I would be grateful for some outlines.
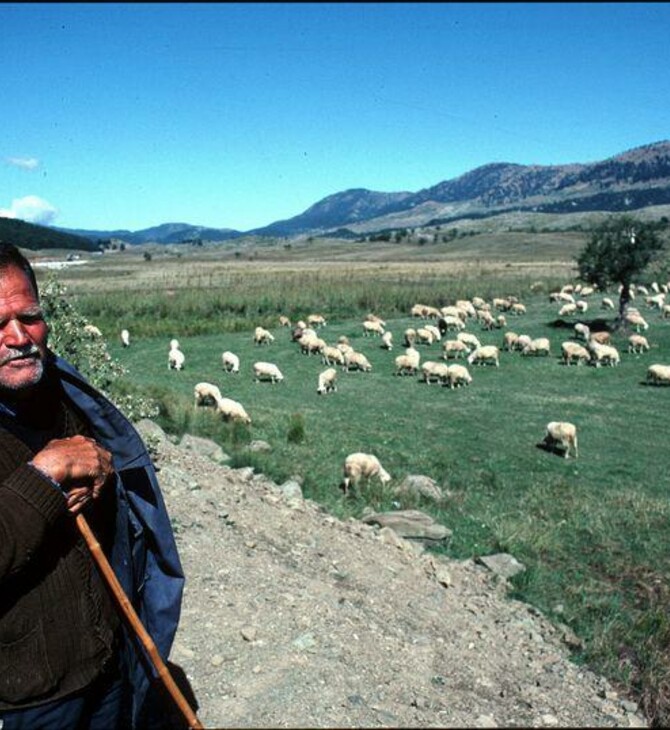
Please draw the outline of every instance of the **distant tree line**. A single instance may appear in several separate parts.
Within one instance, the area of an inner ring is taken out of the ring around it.
[[[21,220],[8,218],[0,218],[0,241],[11,243],[21,248],[30,250],[49,249],[66,249],[92,251],[96,249],[96,244],[88,238],[51,229],[47,227],[29,223]]]

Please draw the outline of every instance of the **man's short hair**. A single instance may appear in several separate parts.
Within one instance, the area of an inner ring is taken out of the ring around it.
[[[30,263],[15,245],[6,242],[0,241],[0,272],[11,266],[18,268],[26,274],[30,282],[37,299],[39,299],[39,292],[34,271]]]

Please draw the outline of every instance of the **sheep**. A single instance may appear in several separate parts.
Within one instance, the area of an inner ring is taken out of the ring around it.
[[[574,314],[577,310],[576,303],[565,303],[561,308],[558,313],[559,316],[569,316]]]
[[[457,300],[455,304],[456,308],[463,311],[466,315],[466,317],[476,317],[476,312],[474,304],[474,299],[473,302],[466,300]],[[482,299],[482,304],[484,303]]]
[[[102,333],[100,329],[96,326],[91,324],[86,324],[83,328],[84,332],[88,335],[93,338],[102,338]]]
[[[638,312],[632,311],[629,309],[625,316],[625,321],[630,325],[634,326],[638,334],[641,329],[646,331],[649,327],[648,323],[644,319]]]
[[[441,314],[442,318],[451,317],[455,317],[459,319],[464,320],[467,318],[468,314],[463,308],[456,305],[450,306],[445,306],[440,309]],[[475,312],[473,316],[477,316]]]
[[[595,292],[595,287],[593,286],[582,286],[579,292],[580,296],[583,298],[590,296]]]
[[[221,400],[222,396],[220,389],[216,385],[206,382],[198,382],[194,388],[194,406],[215,406]]]
[[[322,315],[318,314],[310,314],[307,319],[308,326],[313,326],[319,328],[327,325],[326,319]]]
[[[481,365],[487,363],[493,363],[497,367],[499,367],[499,350],[497,346],[491,345],[485,345],[476,349],[468,356],[467,360],[470,365],[474,364]]]
[[[464,343],[472,349],[477,349],[475,348],[481,347],[481,343],[478,338],[474,334],[466,332],[459,332],[456,337],[456,339]]]
[[[363,322],[363,329],[365,337],[372,336],[380,336],[384,334],[385,330],[383,326],[379,322],[375,321],[369,321],[367,320]]]
[[[416,303],[412,306],[410,312],[410,317],[419,317],[423,319],[427,318],[427,314],[428,308],[426,305]]]
[[[415,328],[407,328],[404,333],[404,343],[406,347],[413,347],[416,341],[417,334]]]
[[[426,361],[421,365],[423,380],[426,384],[433,382],[445,383],[447,380],[449,368],[445,363],[433,361]]]
[[[430,332],[433,336],[434,342],[438,342],[441,340],[442,334],[437,326],[429,324],[426,324],[424,329]]]
[[[519,336],[516,332],[508,331],[503,334],[503,342],[502,349],[505,351],[512,351]]]
[[[640,354],[650,349],[650,346],[648,342],[647,338],[642,335],[636,334],[631,334],[628,339],[629,342],[628,347],[628,352]]]
[[[259,382],[262,380],[270,380],[271,383],[281,383],[284,381],[284,377],[277,365],[273,363],[259,361],[254,363],[253,368],[255,382]]]
[[[651,307],[657,307],[660,312],[663,308],[665,301],[665,293],[657,293],[656,295],[650,296],[645,299],[646,304]]]
[[[326,346],[326,341],[311,334],[306,334],[301,337],[299,341],[301,352],[309,356],[313,353],[321,353]]]
[[[217,401],[217,412],[220,413],[223,419],[232,421],[237,420],[247,424],[251,424],[251,419],[240,402],[224,397]]]
[[[254,333],[254,343],[259,346],[264,345],[270,345],[275,339],[273,335],[267,330],[260,326],[255,328]]]
[[[611,336],[609,332],[605,331],[598,332],[590,333],[589,342],[593,341],[598,343],[607,345],[611,344]]]
[[[443,343],[443,358],[446,360],[452,356],[456,359],[460,356],[466,357],[472,350],[463,342],[459,340],[448,340]]]
[[[523,356],[527,356],[531,355],[536,356],[550,356],[550,342],[548,338],[542,337],[534,339],[524,347],[521,353]]]
[[[543,441],[543,445],[550,448],[557,444],[564,449],[564,458],[568,459],[571,447],[574,453],[574,457],[578,459],[578,443],[576,426],[570,422],[552,421],[547,424],[546,429],[546,434]]]
[[[291,327],[291,323],[290,319],[286,316],[284,315],[280,315],[279,318],[279,326],[282,327]]]
[[[527,314],[527,310],[525,305],[521,303],[513,303],[510,309],[510,314],[518,316]]]
[[[590,341],[588,347],[588,348],[591,353],[591,361],[596,367],[600,367],[603,364],[607,364],[613,367],[620,364],[620,356],[618,350],[612,346],[608,345],[603,345],[595,341]]]
[[[120,334],[120,336],[121,342],[123,347],[129,347],[130,345],[130,339],[129,332],[127,329],[123,329]]]
[[[452,330],[460,331],[464,330],[466,325],[460,316],[446,315],[439,318],[437,323],[440,333],[443,334]]]
[[[222,354],[222,365],[224,370],[231,373],[235,374],[239,373],[240,365],[240,361],[237,355],[230,351],[224,351]]]
[[[501,314],[500,314],[495,318],[495,327],[499,329],[507,327],[507,321],[505,315]]]
[[[337,392],[337,387],[336,383],[337,375],[337,371],[331,367],[321,372],[318,377],[317,394],[326,394],[330,392]]]
[[[354,348],[348,343],[338,342],[336,348],[345,356],[350,353],[354,352]]]
[[[661,315],[663,319],[665,319],[670,318],[670,304],[665,304],[662,309],[661,311]]]
[[[464,365],[454,364],[450,366],[449,365],[447,377],[450,389],[463,386],[469,386],[472,382],[472,377],[467,369]]]
[[[406,374],[415,375],[418,370],[420,362],[420,353],[415,349],[411,347],[406,349],[404,354],[400,355],[395,358],[395,375],[402,375]]]
[[[381,326],[385,328],[386,326],[386,322],[381,318],[373,313],[368,313],[366,316],[366,321],[376,322],[380,324],[381,324]]]
[[[391,331],[385,331],[382,337],[382,344],[381,346],[390,351],[392,350],[393,342],[392,344],[393,336]]]
[[[511,308],[512,304],[508,298],[493,298],[492,303],[492,308],[501,311],[507,311]]]
[[[416,344],[423,344],[432,345],[435,339],[433,333],[425,328],[419,328],[416,332]]]
[[[334,364],[341,366],[342,368],[346,368],[344,353],[335,346],[326,345],[321,352],[321,360],[322,364],[330,366]]]
[[[602,300],[601,305],[602,309],[612,309],[612,311],[615,307],[614,303],[611,298],[605,297]]]
[[[180,345],[177,339],[171,339],[169,347],[169,349],[180,349]]]
[[[563,361],[566,366],[569,366],[572,361],[575,360],[578,366],[583,362],[588,362],[590,359],[590,353],[585,347],[578,343],[570,341],[564,341],[561,346]]]
[[[647,369],[646,381],[648,384],[659,385],[670,385],[670,365],[653,364]]]
[[[577,310],[581,313],[585,313],[588,309],[588,304],[586,301],[582,300],[578,300],[575,304]]]
[[[528,335],[524,334],[519,335],[514,343],[514,349],[521,352],[532,342],[532,338]]]
[[[383,468],[379,460],[375,455],[365,453],[357,452],[348,455],[345,460],[343,468],[344,478],[340,486],[346,498],[351,487],[358,487],[361,480],[366,480],[377,477],[383,485],[387,484],[392,478],[388,472]]]
[[[492,330],[496,325],[496,321],[494,317],[489,312],[485,310],[481,310],[478,315],[478,319],[480,323],[483,330]]]
[[[344,355],[346,367],[348,371],[352,369],[366,372],[370,372],[372,369],[372,365],[364,354],[356,351],[353,351]]]
[[[574,325],[575,336],[580,336],[586,341],[588,341],[590,337],[590,330],[589,326],[583,323],[578,323]]]
[[[183,352],[177,347],[171,348],[168,354],[168,369],[174,369],[180,371],[184,368],[185,361],[185,357]]]

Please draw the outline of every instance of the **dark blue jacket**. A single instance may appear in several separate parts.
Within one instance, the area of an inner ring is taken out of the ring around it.
[[[109,559],[115,573],[162,657],[166,662],[176,632],[180,614],[184,577],[175,542],[173,532],[150,457],[138,433],[124,415],[91,385],[68,363],[54,354],[53,361],[67,396],[88,420],[95,439],[113,455],[113,462],[117,477],[118,508],[114,546]],[[136,647],[127,651],[126,660],[133,688],[133,717],[136,722],[150,684],[149,675],[155,676],[155,672],[145,653]]]

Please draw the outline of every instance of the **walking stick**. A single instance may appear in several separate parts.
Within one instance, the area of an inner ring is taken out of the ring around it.
[[[94,559],[117,600],[124,615],[127,619],[146,650],[160,678],[187,721],[191,730],[205,730],[190,706],[171,675],[168,668],[162,660],[154,642],[142,624],[136,612],[118,580],[100,545],[83,514],[79,513],[76,517],[76,523],[86,542]]]

